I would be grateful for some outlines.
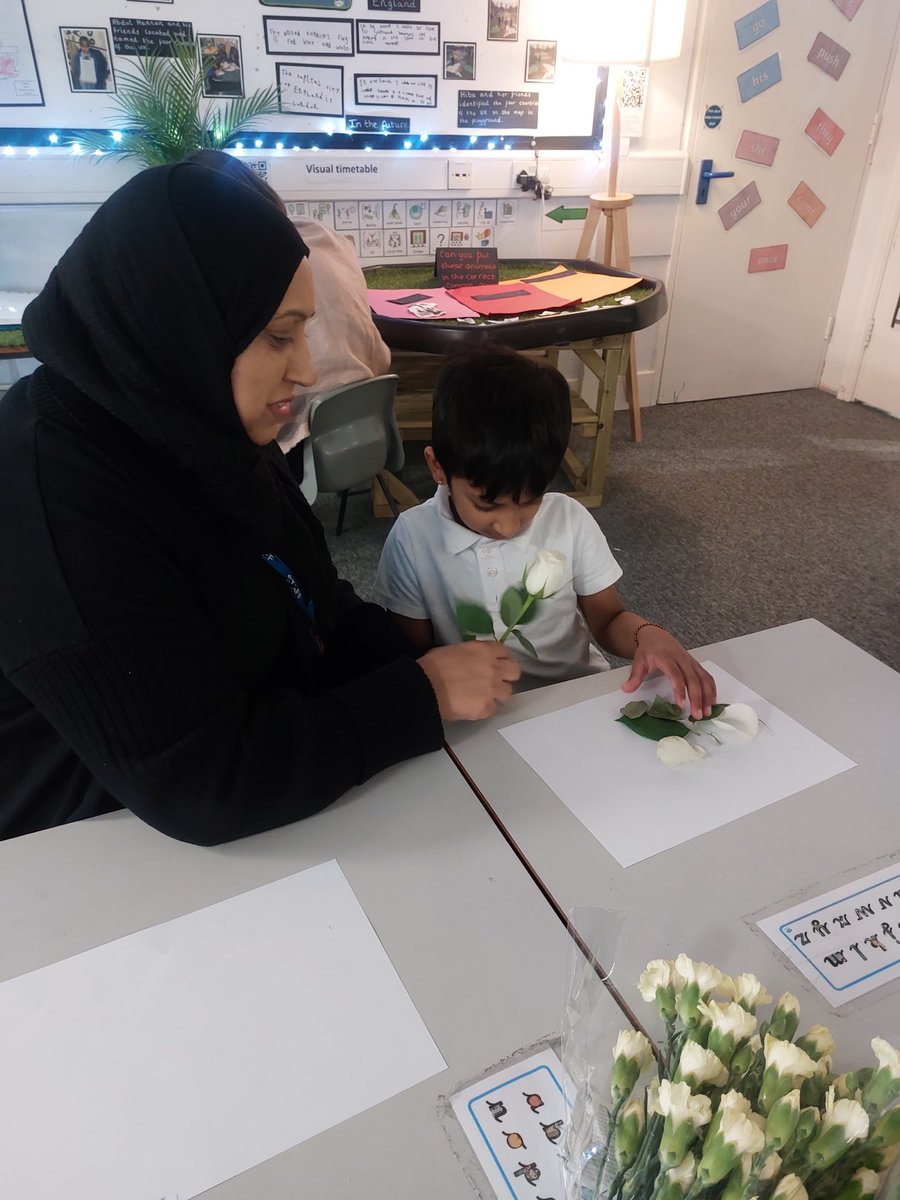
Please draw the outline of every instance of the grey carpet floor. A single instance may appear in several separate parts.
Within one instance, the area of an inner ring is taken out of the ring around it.
[[[611,459],[603,507],[592,511],[625,571],[620,588],[629,607],[667,626],[687,647],[712,642],[812,616],[896,669],[900,669],[900,615],[897,587],[900,553],[900,422],[878,411],[811,389],[652,408],[644,412],[644,440],[638,447],[629,440],[627,413],[616,413]],[[337,498],[323,495],[316,504],[338,569],[367,598],[389,522],[373,519],[367,497],[351,497],[343,536],[334,537]],[[422,460],[422,445],[411,443],[401,476],[419,496],[434,491]]]

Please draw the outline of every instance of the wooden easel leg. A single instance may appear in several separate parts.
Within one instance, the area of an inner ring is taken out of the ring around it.
[[[625,393],[629,411],[632,440],[636,443],[642,442],[642,428],[638,379],[637,358],[634,341],[634,335],[630,335],[628,351],[629,355],[628,367],[625,379]]]
[[[591,251],[601,212],[600,208],[594,206],[592,202],[589,202],[588,212],[576,252],[576,259],[583,260],[591,257]]]

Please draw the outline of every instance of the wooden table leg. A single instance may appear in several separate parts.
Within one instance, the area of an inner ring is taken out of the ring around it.
[[[402,512],[421,503],[418,497],[399,479],[391,471],[384,470],[382,474],[393,497]],[[393,514],[385,498],[377,481],[373,480],[372,485],[373,515],[377,518],[384,517],[391,518]]]
[[[602,501],[610,450],[613,416],[619,377],[626,372],[628,359],[628,336],[604,339],[602,355],[597,349],[580,349],[576,351],[580,359],[600,381],[597,403],[598,427],[584,477],[583,490],[577,490],[571,494],[587,507],[600,507]]]

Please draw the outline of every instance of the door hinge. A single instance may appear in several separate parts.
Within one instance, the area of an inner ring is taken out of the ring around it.
[[[826,343],[830,342],[833,332],[836,318],[833,312],[829,317],[826,326],[824,340]]]
[[[874,115],[867,147],[870,157],[874,150],[880,130],[881,120],[881,113],[879,112]]]
[[[864,347],[867,347],[870,343],[875,324],[874,315],[870,320],[867,327],[864,339]]]

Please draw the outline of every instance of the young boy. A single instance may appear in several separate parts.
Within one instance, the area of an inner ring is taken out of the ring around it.
[[[693,716],[707,716],[715,699],[715,681],[669,632],[625,608],[614,583],[623,574],[593,516],[571,496],[546,491],[559,468],[570,438],[571,410],[568,386],[557,369],[501,348],[468,352],[447,361],[438,378],[433,402],[432,441],[424,455],[438,492],[431,500],[402,514],[388,536],[376,576],[376,595],[411,642],[420,649],[462,641],[456,618],[457,600],[478,602],[493,616],[496,637],[506,629],[498,609],[505,589],[519,583],[542,549],[565,555],[564,582],[553,594],[537,602],[537,615],[521,629],[538,653],[535,659],[510,638],[507,645],[520,660],[526,687],[609,668],[594,644],[635,663],[623,691],[632,692],[655,670],[669,678],[676,703],[689,703]]]

